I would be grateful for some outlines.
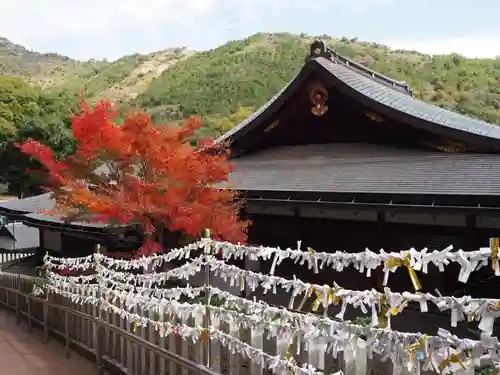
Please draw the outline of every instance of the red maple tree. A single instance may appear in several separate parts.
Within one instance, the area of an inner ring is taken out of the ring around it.
[[[226,181],[233,167],[228,161],[228,148],[218,147],[215,153],[212,140],[204,140],[193,145],[192,141],[196,130],[201,126],[201,120],[195,117],[187,119],[179,126],[155,125],[149,115],[142,111],[131,113],[125,117],[123,124],[116,124],[117,113],[109,102],[99,102],[93,107],[82,101],[80,114],[72,117],[73,134],[76,140],[76,152],[63,160],[55,160],[51,149],[31,139],[18,145],[23,152],[40,161],[47,171],[50,179],[45,189],[54,193],[57,203],[56,209],[51,212],[61,215],[68,220],[83,219],[96,222],[137,226],[147,236],[138,254],[147,255],[160,251],[159,234],[162,228],[182,232],[191,237],[199,237],[205,228],[210,228],[212,238],[244,243],[249,222],[240,220],[238,216],[240,205],[236,200],[236,191],[216,186]]]

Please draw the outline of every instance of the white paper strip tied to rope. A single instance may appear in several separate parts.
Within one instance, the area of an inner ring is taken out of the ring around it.
[[[98,290],[99,286],[98,284],[80,284],[72,282],[68,282],[63,279],[48,279],[46,285],[47,286],[56,288],[60,290],[78,293],[78,294],[82,294],[91,293]]]
[[[283,359],[278,356],[272,356],[259,349],[254,348],[244,343],[239,340],[224,333],[217,329],[211,327],[208,329],[211,340],[215,339],[234,353],[237,350],[251,360],[261,364],[270,369],[277,374],[289,375],[291,368],[296,374],[319,375],[323,374],[318,372],[315,368],[309,365],[306,367],[298,367],[293,362]],[[202,327],[190,327],[183,324],[173,324],[169,322],[164,322],[156,321],[122,309],[104,300],[103,308],[118,315],[131,323],[136,327],[145,327],[149,324],[163,337],[173,334],[179,335],[184,339],[190,340],[194,343],[203,338],[204,334],[207,330]],[[288,371],[282,372],[283,367]]]
[[[198,258],[184,265],[174,269],[164,272],[141,274],[132,274],[128,272],[121,272],[112,270],[101,265],[96,265],[96,271],[102,279],[107,277],[119,281],[129,283],[133,285],[141,284],[146,287],[150,287],[156,283],[163,283],[173,278],[187,280],[201,271],[204,261],[202,258]]]
[[[382,309],[381,302],[387,300],[389,304],[386,317],[400,313],[409,302],[418,302],[423,313],[428,311],[427,302],[432,302],[442,311],[451,310],[451,326],[455,328],[460,320],[480,320],[479,328],[486,333],[492,335],[494,320],[500,316],[500,300],[494,299],[473,298],[469,296],[461,297],[446,297],[420,293],[392,293],[388,287],[381,293],[375,290],[355,291],[341,288],[337,285],[332,286],[312,284],[296,279],[290,280],[275,276],[263,275],[263,274],[241,269],[235,266],[228,265],[222,261],[212,260],[210,266],[214,273],[232,286],[238,286],[242,289],[246,286],[254,292],[258,286],[263,288],[266,294],[270,289],[274,295],[279,287],[292,294],[288,308],[293,310],[296,296],[303,295],[299,310],[306,298],[310,297],[313,291],[318,295],[317,299],[318,305],[322,305],[325,310],[334,302],[334,297],[339,297],[341,302],[341,310],[337,317],[343,319],[347,306],[359,307],[364,314],[371,313],[373,327],[377,326],[379,322],[378,316]]]
[[[103,300],[94,296],[83,296],[48,285],[47,288],[52,293],[56,293],[70,299],[74,303],[98,305],[102,300],[102,306],[103,310],[113,312],[134,325],[134,327],[145,327],[151,324],[157,332],[163,337],[167,336],[173,333],[180,336],[184,339],[188,339],[194,342],[198,341],[206,330],[202,327],[190,327],[183,324],[172,323],[167,321],[156,321],[125,310],[111,303],[105,299]],[[284,374],[289,375],[290,369],[297,374],[322,374],[313,367],[307,364],[302,367],[298,367],[293,361],[283,359],[278,356],[272,356],[259,349],[254,348],[214,328],[209,329],[211,340],[215,339],[231,351],[237,350],[251,360],[261,364],[268,368],[277,374]],[[184,319],[190,316],[196,316],[203,313],[205,306],[184,304],[182,307],[186,310],[181,313],[178,306],[171,307],[164,311],[158,304],[159,312],[163,315],[175,315],[180,318]]]
[[[280,338],[284,338],[289,342],[294,336],[302,338],[301,344],[307,350],[319,339],[323,339],[329,335],[329,332],[322,332],[312,324],[314,317],[310,316],[308,320],[306,315],[301,317],[300,324],[287,322],[283,320],[277,320],[275,315],[264,306],[254,305],[250,311],[240,312],[217,306],[208,306],[198,303],[181,303],[175,300],[168,300],[164,299],[160,300],[147,297],[133,293],[127,293],[123,294],[115,291],[109,291],[105,293],[111,297],[111,302],[116,303],[121,296],[128,310],[132,310],[135,306],[139,306],[146,310],[158,312],[162,311],[169,316],[174,316],[181,320],[185,320],[192,317],[201,321],[208,308],[212,316],[212,319],[228,322],[234,325],[246,328],[250,328],[255,332],[263,336],[266,329],[271,337]]]
[[[260,247],[237,245],[226,242],[219,242],[203,238],[202,242],[209,243],[214,253],[220,251],[223,259],[242,259],[246,256],[253,260],[261,259],[268,260],[274,256],[270,274],[274,273],[275,267],[285,259],[290,259],[301,265],[307,264],[307,268],[317,273],[326,266],[340,272],[346,267],[351,266],[364,273],[369,277],[374,269],[385,266],[387,261],[391,258],[403,260],[409,255],[410,265],[414,270],[428,273],[428,264],[433,264],[443,273],[444,267],[453,262],[460,264],[461,268],[458,280],[466,284],[471,273],[488,264],[492,254],[491,248],[487,247],[474,251],[466,252],[462,250],[452,251],[454,246],[449,246],[441,251],[435,250],[429,253],[426,247],[421,252],[413,248],[407,251],[393,252],[387,253],[383,249],[376,253],[367,249],[363,252],[357,253],[347,253],[339,250],[333,253],[317,252],[311,249],[304,251],[300,250],[300,241],[297,249],[283,249],[261,246]],[[500,275],[500,267],[494,267],[496,277]],[[498,263],[497,257],[494,261]]]
[[[297,335],[304,338],[309,344],[313,339],[323,338],[329,341],[333,341],[338,350],[345,350],[346,345],[350,345],[353,341],[353,334],[357,337],[367,334],[368,338],[375,331],[378,338],[371,343],[372,349],[391,358],[391,353],[387,354],[384,350],[388,345],[387,335],[394,336],[393,332],[382,330],[361,328],[360,326],[352,325],[345,326],[340,323],[313,315],[292,313],[286,310],[267,306],[262,303],[254,303],[246,301],[247,308],[253,305],[252,311],[246,311],[250,316],[218,307],[209,307],[214,316],[241,326],[249,327],[260,332],[267,328],[273,336],[284,336]],[[135,305],[141,305],[146,308],[163,309],[166,314],[174,315],[180,318],[195,317],[204,313],[206,306],[199,304],[180,304],[174,301],[157,301],[151,300],[147,297],[113,291],[118,297],[125,298],[130,309]],[[440,348],[444,344],[456,344],[455,340],[450,342],[448,333],[443,330],[441,334],[445,334],[446,341],[440,341],[438,337],[429,337],[429,341],[438,344],[430,346]],[[421,339],[422,335],[397,333],[399,338],[410,338],[414,341]],[[460,341],[459,349],[468,349],[476,343],[468,339],[464,342]],[[339,326],[343,330],[336,337],[335,333]],[[344,331],[346,327],[352,330],[347,336]],[[317,328],[319,323],[323,328],[322,334]],[[289,324],[294,323],[296,330]],[[217,294],[215,287],[212,291]],[[288,317],[288,322],[283,320]],[[355,331],[360,330],[361,334]],[[340,343],[343,337],[344,342]],[[393,345],[397,344],[396,340]]]
[[[403,343],[406,345],[421,339],[423,335],[408,334],[357,326],[343,322],[336,322],[329,319],[311,315],[303,315],[295,313],[291,313],[283,309],[281,316],[287,315],[299,322],[303,326],[310,326],[311,323],[320,330],[319,323],[328,334],[329,345],[332,355],[339,350],[345,350],[346,345],[352,345],[354,338],[366,335],[368,341],[371,347],[374,351],[390,358],[397,363],[402,360],[401,352],[396,356],[391,351],[387,352],[387,348],[393,350]],[[444,346],[465,349],[469,349],[477,343],[470,340],[460,340],[452,336],[451,342],[448,336],[444,342],[441,337],[430,337],[426,342],[431,343],[430,347],[440,348]],[[272,320],[272,314],[276,314],[277,308],[262,307],[262,304],[259,311],[252,312],[266,317]],[[498,355],[498,341],[488,343],[488,350]],[[250,324],[247,317],[239,316],[239,323]],[[113,311],[120,311],[120,314],[130,316],[121,308],[114,306]],[[184,305],[188,312],[194,307]],[[219,309],[218,312],[227,314],[229,313]],[[234,317],[234,312],[228,312]],[[483,347],[478,347],[480,352]],[[106,301],[108,308],[110,304]],[[201,308],[206,307],[201,304]],[[177,303],[176,308],[180,307]]]
[[[176,259],[190,259],[192,252],[201,254],[207,243],[200,241],[198,241],[181,248],[168,250],[167,254],[154,255],[147,257],[142,257],[137,259],[125,260],[117,259],[99,254],[94,255],[97,261],[115,269],[132,270],[147,269],[151,267],[155,268]]]
[[[387,287],[384,294],[374,290],[366,291],[355,291],[343,289],[336,285],[332,287],[305,283],[300,280],[288,280],[274,276],[270,276],[243,270],[234,266],[229,266],[221,261],[212,261],[222,270],[229,270],[231,274],[232,285],[236,283],[251,285],[256,277],[259,281],[258,285],[266,286],[273,285],[273,293],[277,293],[274,287],[279,286],[288,291],[293,287],[297,295],[308,293],[314,289],[316,293],[320,293],[323,307],[327,308],[332,302],[330,296],[338,296],[342,302],[341,312],[336,316],[342,320],[348,304],[360,308],[365,315],[371,311],[373,326],[379,325],[378,315],[381,310],[381,297],[385,294],[390,304],[387,314],[387,318],[400,312],[408,303],[413,301],[419,303],[422,312],[427,312],[427,302],[433,302],[442,311],[451,309],[451,327],[456,327],[458,322],[465,319],[481,320],[479,328],[487,333],[492,334],[494,320],[500,315],[498,308],[499,300],[485,299],[474,299],[468,296],[459,298],[451,297],[434,296],[430,294],[414,293],[392,293]],[[100,278],[123,289],[133,289],[145,283],[150,286],[155,282],[163,282],[173,277],[186,279],[200,271],[204,263],[202,259],[198,258],[194,262],[170,271],[155,274],[137,275],[109,270],[102,266],[98,270],[100,274]],[[114,279],[126,281],[122,284]],[[226,279],[219,271],[218,275]],[[289,308],[293,308],[292,304]]]
[[[305,340],[305,345],[315,339],[319,345],[324,339],[327,343],[331,337],[331,327],[329,326],[327,331],[322,333],[315,328],[317,324],[324,325],[325,319],[314,315],[291,312],[285,309],[270,306],[261,301],[255,302],[224,292],[216,288],[210,288],[211,295],[227,299],[221,307],[209,307],[214,316],[225,321],[231,321],[239,326],[249,327],[262,333],[264,329],[269,330],[272,336],[279,337],[297,335]],[[152,300],[147,296],[138,296],[132,293],[113,291],[110,293],[125,300],[129,309],[138,304],[147,309],[163,310],[169,314],[173,314],[180,318],[191,312],[197,311],[195,314],[203,314],[204,305],[182,304],[166,300],[161,301],[156,299]],[[191,294],[198,294],[202,288],[178,288],[178,292],[172,293],[174,297]],[[337,343],[340,347],[344,347],[353,341],[350,336],[344,336],[347,340],[342,344]],[[447,330],[441,332],[448,337]],[[377,347],[376,343],[372,343],[373,348]],[[325,322],[332,323],[328,318]],[[237,311],[227,310],[237,308]],[[274,326],[278,324],[278,329]]]
[[[76,286],[82,284],[86,284],[96,282],[96,279],[97,275],[95,274],[88,275],[74,276],[63,276],[50,271],[47,271],[47,280],[58,280],[63,281],[67,283],[73,284]]]
[[[443,271],[445,266],[452,262],[460,264],[461,268],[459,280],[464,283],[468,280],[470,273],[488,264],[491,257],[494,263],[493,267],[496,276],[500,276],[500,266],[496,267],[499,257],[492,257],[492,251],[490,247],[482,248],[476,251],[465,252],[461,250],[451,251],[454,247],[450,246],[441,251],[427,252],[426,248],[421,251],[414,250],[386,253],[383,249],[376,253],[367,249],[361,253],[349,253],[338,251],[333,253],[317,252],[311,249],[307,251],[300,250],[300,243],[297,249],[282,249],[262,246],[258,247],[238,245],[225,242],[220,242],[209,239],[204,239],[178,249],[173,249],[167,254],[156,255],[146,258],[127,260],[116,259],[99,254],[78,258],[61,258],[46,256],[47,262],[58,268],[73,268],[78,269],[88,267],[94,261],[107,263],[106,265],[127,270],[138,269],[146,269],[150,266],[156,267],[176,259],[188,259],[193,251],[197,252],[205,248],[211,248],[213,252],[220,252],[224,259],[236,258],[241,259],[246,256],[252,259],[270,259],[274,256],[273,262],[270,273],[273,274],[275,267],[288,258],[302,265],[307,264],[308,268],[317,273],[326,266],[341,272],[345,267],[352,266],[362,272],[366,272],[367,276],[371,276],[371,271],[383,265],[386,270],[386,275],[395,268],[386,269],[387,260],[394,259],[405,260],[408,256],[410,268],[427,273],[429,264],[433,264]]]
[[[458,322],[466,318],[469,319],[482,320],[478,328],[490,334],[492,333],[494,320],[500,315],[499,308],[499,300],[493,299],[472,298],[468,296],[458,298],[450,297],[434,296],[430,294],[414,293],[405,292],[403,294],[391,292],[387,287],[384,294],[378,292],[374,290],[366,291],[354,291],[341,288],[337,285],[331,287],[305,283],[301,282],[303,287],[309,291],[313,289],[317,292],[323,292],[322,301],[326,300],[325,308],[332,302],[328,302],[328,294],[333,292],[333,295],[341,298],[342,304],[342,308],[338,317],[342,320],[347,305],[360,308],[365,315],[371,310],[373,325],[378,325],[378,313],[381,309],[381,297],[385,295],[390,303],[390,308],[387,313],[388,317],[400,312],[410,302],[418,302],[422,312],[428,312],[427,302],[432,302],[442,311],[451,310],[451,326],[456,327]],[[285,283],[284,287],[288,288],[287,282],[294,282],[273,276],[269,276],[267,279],[276,280],[282,285]],[[188,275],[192,277],[194,270],[190,269],[188,264]],[[256,274],[265,279],[267,275],[258,274],[247,272],[248,275]],[[194,261],[200,265],[202,260],[199,258]],[[234,266],[229,266],[233,269],[244,271]],[[136,286],[141,281],[131,283]],[[126,285],[121,284],[123,288],[127,288]],[[133,276],[126,274],[129,279]],[[171,270],[171,273],[180,271]],[[120,277],[123,278],[123,274],[119,273]],[[112,275],[114,271],[109,271]],[[241,281],[241,278],[235,278]],[[132,285],[128,284],[130,289]]]
[[[280,375],[300,374],[307,375],[324,375],[315,368],[311,365],[305,363],[302,367],[298,367],[293,360],[287,360],[277,356],[273,356],[266,353],[260,349],[255,348],[219,330],[211,329],[210,332],[210,338],[218,341],[230,350],[232,354],[240,353],[254,362],[260,364],[271,371],[275,374]],[[341,375],[343,372],[337,372],[332,375]]]
[[[351,346],[354,338],[365,335],[373,350],[391,358],[397,364],[403,364],[402,359],[401,346],[414,345],[416,340],[421,340],[423,336],[419,335],[376,329],[368,327],[361,327],[341,322],[336,322],[329,319],[311,315],[311,319],[314,319],[314,327],[320,329],[324,328],[329,330],[329,347],[332,353],[338,350],[345,350],[347,344]],[[332,289],[327,286],[316,286],[297,280],[288,280],[272,276],[263,275],[241,270],[236,267],[227,265],[222,262],[211,260],[209,263],[211,268],[215,265],[226,273],[228,269],[239,272],[230,272],[235,282],[241,286],[250,285],[261,285],[269,290],[273,288],[275,293],[276,286],[287,287],[296,295],[301,293],[305,294],[310,293],[312,286],[323,292],[322,301],[326,301],[324,305],[328,306],[328,291]],[[438,349],[447,348],[460,352],[467,350],[475,350],[474,362],[478,357],[486,349],[493,361],[498,361],[498,339],[483,338],[481,342],[469,340],[461,340],[455,337],[447,337],[443,340],[443,332],[448,333],[442,330],[441,336],[431,337],[425,340],[426,344],[433,349],[430,356],[431,358]],[[219,310],[220,314],[229,314],[243,323],[256,324],[257,322],[250,320],[245,316],[238,316],[231,312]],[[101,272],[106,271],[110,275],[120,278],[125,276],[130,278],[130,274],[108,270],[102,266],[97,270]],[[73,282],[78,281],[82,282],[86,279],[79,277],[62,277],[58,275],[53,278]],[[132,279],[141,279],[135,283],[150,283],[151,279],[144,280],[144,276],[151,275],[131,275]],[[260,312],[263,316],[267,310],[261,308]],[[318,324],[327,325],[319,328]],[[199,265],[204,263],[199,259]],[[102,280],[100,273],[97,277]],[[185,308],[192,309],[192,305]],[[123,314],[128,313],[121,309]],[[303,319],[298,322],[304,323]],[[188,267],[193,266],[189,263]],[[126,278],[125,281],[130,281]]]
[[[78,293],[74,293],[70,291],[66,290],[60,289],[52,285],[46,285],[46,290],[50,293],[60,295],[71,300],[71,302],[76,303],[81,305],[85,304],[98,305],[101,299],[98,297],[91,295],[85,295]]]
[[[45,267],[48,269],[57,269],[61,270],[70,268],[69,269],[82,271],[86,271],[94,266],[94,256],[90,255],[85,257],[77,258],[61,258],[45,255],[43,259]]]
[[[325,309],[333,302],[332,297],[340,297],[342,305],[341,310],[337,317],[342,320],[348,305],[358,308],[365,314],[371,313],[373,327],[379,324],[378,316],[382,308],[381,303],[381,297],[386,296],[389,304],[386,315],[387,319],[400,312],[411,302],[419,302],[422,313],[428,311],[427,302],[432,302],[442,311],[451,310],[451,326],[456,327],[458,322],[465,319],[470,320],[480,320],[479,328],[488,334],[492,334],[494,320],[500,316],[500,300],[473,298],[467,296],[458,298],[454,297],[445,297],[419,293],[393,293],[386,287],[384,294],[374,290],[358,291],[343,289],[336,285],[332,287],[305,283],[299,280],[288,280],[274,276],[268,276],[258,273],[244,271],[234,266],[228,266],[220,261],[216,262],[225,269],[232,269],[233,273],[233,280],[240,282],[247,279],[252,276],[256,276],[261,280],[259,284],[266,283],[280,286],[289,291],[290,283],[298,283],[300,290],[297,294],[303,294],[309,298],[312,290],[321,294],[321,303]],[[138,275],[110,270],[103,266],[98,266],[99,279],[119,288],[128,290],[140,288],[144,283],[150,286],[156,282],[163,282],[173,277],[186,279],[200,271],[204,263],[202,259],[198,258],[194,262],[170,271],[166,272],[143,275]],[[61,276],[51,273],[51,275],[63,281],[67,278],[66,287],[77,287],[81,277],[67,276]],[[92,276],[84,276],[86,283],[94,280]],[[235,276],[234,271],[241,274]],[[123,280],[123,283],[115,280],[117,279]],[[246,276],[241,275],[246,272]]]
[[[92,267],[97,263],[102,263],[112,268],[127,270],[137,270],[146,269],[151,266],[157,267],[176,259],[189,259],[192,252],[201,252],[206,246],[206,242],[198,241],[181,248],[169,250],[167,254],[161,254],[127,260],[118,259],[98,253],[95,253],[84,257],[66,258],[56,257],[46,254],[43,259],[46,266],[57,269],[64,269],[68,268],[76,270],[85,270]]]
[[[135,292],[105,288],[102,290],[103,298],[114,304],[119,300],[124,302],[125,308],[131,311],[138,306],[145,310],[149,310],[157,312],[161,311],[168,312],[171,307],[170,305],[181,298],[181,296],[185,296],[189,298],[195,298],[200,296],[207,289],[203,287],[204,288],[176,288],[165,290],[160,293],[146,293],[142,291]],[[155,296],[155,294],[159,294],[163,296]]]
[[[276,335],[285,333],[290,334],[299,333],[298,337],[314,339],[314,334],[308,333],[302,336],[300,331],[313,331],[324,338],[328,344],[327,352],[335,356],[337,351],[343,351],[349,348],[356,350],[356,338],[365,337],[369,348],[384,357],[388,357],[398,366],[407,366],[411,356],[403,349],[426,337],[425,343],[428,354],[427,368],[437,362],[441,363],[441,353],[443,348],[451,352],[457,352],[472,351],[471,360],[463,359],[464,366],[476,366],[482,354],[488,354],[492,360],[498,361],[499,344],[497,338],[484,338],[481,342],[465,339],[460,339],[441,329],[438,336],[425,337],[425,335],[399,332],[363,327],[345,322],[337,322],[330,319],[308,314],[300,314],[283,311],[283,314],[292,314],[297,327],[295,331],[285,329],[280,331],[273,329],[275,322],[271,321],[258,321],[259,315],[248,316],[232,311],[224,311],[220,308],[211,307],[212,312],[219,313],[219,318],[227,319],[228,314],[238,324],[259,329],[264,326]],[[137,326],[144,326],[151,323],[161,335],[167,335],[174,332],[185,338],[198,339],[204,328],[181,326],[165,322],[160,322],[132,313],[105,300],[101,300],[101,305],[105,309],[113,312]],[[195,304],[181,304],[171,301],[171,307],[164,311],[159,310],[161,314],[172,314],[182,318],[203,314],[206,306]],[[83,303],[86,301],[68,293],[63,293],[79,303]],[[98,300],[91,297],[86,300],[90,303],[97,303]],[[262,315],[270,316],[263,308]]]

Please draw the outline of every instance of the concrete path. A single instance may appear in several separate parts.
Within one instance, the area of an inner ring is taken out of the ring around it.
[[[30,333],[24,320],[17,325],[16,324],[15,316],[11,313],[2,309],[0,312],[0,374],[11,375],[91,375],[96,373],[94,364],[72,351],[69,359],[64,358],[65,349],[63,345],[52,338],[45,346],[43,343],[43,335],[41,331],[34,328]]]

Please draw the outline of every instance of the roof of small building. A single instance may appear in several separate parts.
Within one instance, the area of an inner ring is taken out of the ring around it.
[[[28,226],[21,222],[13,222],[5,225],[0,232],[0,249],[12,251],[29,251],[39,247],[39,230],[40,229]]]

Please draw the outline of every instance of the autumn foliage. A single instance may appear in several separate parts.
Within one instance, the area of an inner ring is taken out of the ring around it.
[[[82,101],[81,113],[72,117],[73,134],[76,140],[76,153],[62,160],[55,160],[51,149],[31,139],[18,145],[23,152],[40,161],[47,171],[49,179],[46,189],[54,193],[58,204],[55,212],[70,220],[83,220],[106,223],[137,226],[147,236],[140,253],[146,256],[161,249],[156,239],[161,227],[174,231],[182,231],[189,236],[199,237],[205,228],[210,228],[213,238],[236,242],[245,242],[248,223],[238,219],[239,203],[235,202],[236,193],[229,189],[218,188],[217,185],[226,181],[233,167],[228,161],[228,152],[219,148],[218,152],[211,152],[213,143],[208,140],[192,145],[192,138],[202,122],[197,118],[190,118],[180,126],[155,125],[145,112],[136,112],[129,114],[121,125],[116,123],[117,114],[108,102],[99,102],[93,107]]]

